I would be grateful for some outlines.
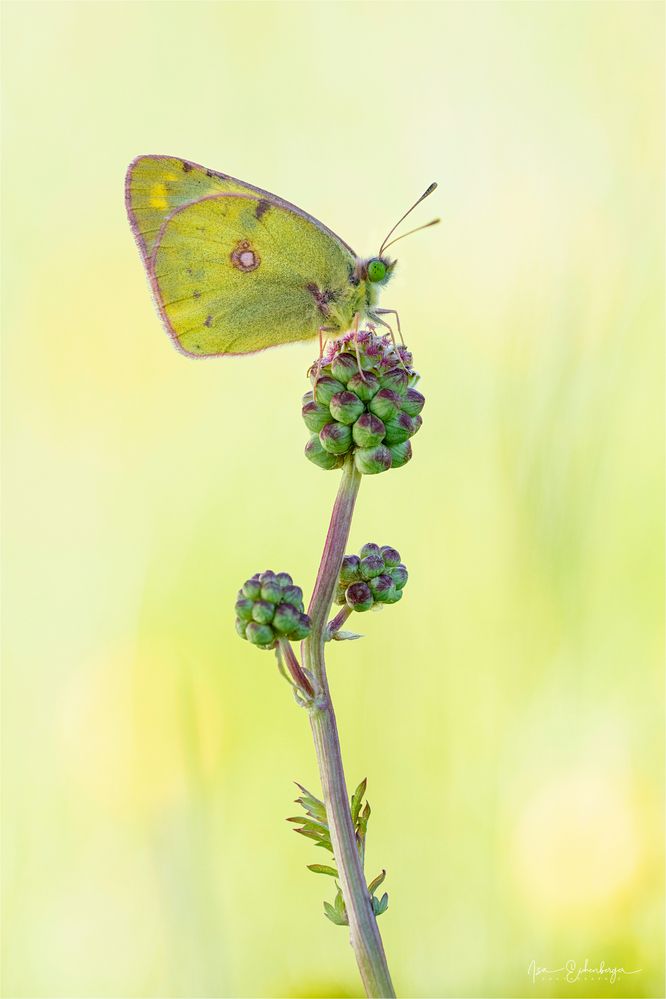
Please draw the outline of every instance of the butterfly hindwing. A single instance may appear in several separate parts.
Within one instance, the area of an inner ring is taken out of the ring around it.
[[[267,198],[230,193],[205,196],[170,213],[161,226],[148,267],[158,305],[167,329],[184,352],[202,357],[230,353],[249,353],[279,344],[316,337],[320,326],[348,327],[364,299],[364,284],[354,277],[355,257],[343,244],[306,216]]]

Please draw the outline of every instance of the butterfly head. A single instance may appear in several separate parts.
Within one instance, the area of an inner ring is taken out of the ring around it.
[[[381,286],[387,283],[391,276],[396,263],[396,261],[392,261],[387,257],[378,256],[371,258],[363,263],[362,269],[364,272],[363,276],[372,284]]]

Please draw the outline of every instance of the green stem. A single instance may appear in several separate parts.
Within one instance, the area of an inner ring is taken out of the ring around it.
[[[345,464],[308,613],[312,623],[311,635],[303,644],[303,662],[314,678],[317,697],[310,711],[310,720],[318,762],[331,839],[349,922],[350,937],[367,997],[395,997],[377,921],[371,904],[351,816],[349,797],[345,781],[336,721],[327,681],[324,656],[327,623],[340,567],[344,554],[361,477],[350,456]]]
[[[346,622],[348,618],[352,613],[352,609],[347,605],[345,605],[328,624],[325,637],[328,641],[335,637],[336,632],[340,630]]]

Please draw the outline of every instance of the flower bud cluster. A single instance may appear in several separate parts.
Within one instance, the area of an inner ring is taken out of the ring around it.
[[[379,337],[369,330],[346,334],[330,344],[321,362],[315,362],[310,372],[312,388],[303,398],[302,416],[311,436],[304,453],[313,463],[324,469],[340,468],[348,454],[352,453],[357,470],[364,474],[374,474],[405,465],[412,457],[411,440],[422,424],[421,411],[426,399],[414,388],[420,376],[412,368],[412,354],[405,348],[394,344],[389,336]]]
[[[401,561],[399,552],[391,547],[369,543],[363,546],[358,555],[346,555],[343,559],[338,579],[335,599],[338,604],[346,604],[353,610],[361,612],[369,610],[376,605],[397,603],[402,597],[408,574],[406,567]]]
[[[235,606],[237,631],[240,636],[259,648],[269,650],[274,648],[281,637],[292,641],[299,641],[309,636],[311,625],[309,617],[304,613],[303,594],[301,588],[294,585],[291,575],[284,572],[276,573],[268,570],[246,581],[238,593]]]

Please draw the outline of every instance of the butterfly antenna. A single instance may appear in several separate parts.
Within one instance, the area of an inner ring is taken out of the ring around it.
[[[382,248],[384,251],[401,239],[409,235],[439,223],[442,220],[436,218],[425,224],[408,231],[407,233],[402,234],[384,245]]]
[[[432,182],[426,190],[408,210],[396,223],[389,232],[385,238],[380,248],[378,256],[381,257],[382,253],[386,246],[391,236],[406,217],[426,198],[433,193],[438,186],[436,182]]]

